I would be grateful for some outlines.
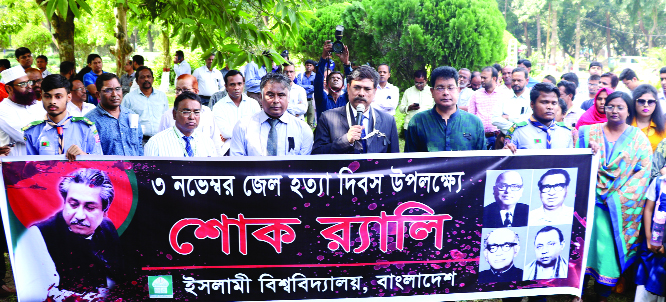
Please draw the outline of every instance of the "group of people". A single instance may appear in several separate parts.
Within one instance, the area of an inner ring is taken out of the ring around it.
[[[631,264],[637,263],[641,297],[664,296],[664,249],[644,243],[650,238],[651,213],[661,197],[659,189],[666,162],[664,107],[666,84],[666,67],[661,70],[662,91],[640,83],[634,71],[626,69],[619,76],[604,72],[599,62],[590,62],[588,82],[580,84],[575,73],[564,74],[559,82],[549,75],[540,83],[530,76],[532,64],[523,58],[514,66],[487,66],[478,71],[443,66],[414,72],[414,84],[400,96],[399,89],[390,83],[391,69],[388,64],[358,66],[350,61],[347,47],[337,55],[342,63],[342,72],[331,69],[332,44],[326,40],[319,61],[305,60],[305,72],[297,75],[287,52],[283,52],[287,65],[268,67],[251,62],[242,71],[213,68],[214,55],[207,57],[204,65],[192,72],[181,51],[176,52],[174,63],[176,99],[171,109],[165,93],[153,87],[154,75],[139,54],[125,64],[125,75],[120,76],[104,71],[101,56],[89,54],[86,67],[77,73],[73,62],[61,62],[59,74],[48,74],[45,56],[37,57],[37,68],[32,68],[32,52],[23,46],[15,51],[19,65],[11,68],[9,60],[0,60],[2,75],[0,111],[0,154],[11,156],[65,154],[70,161],[83,154],[133,156],[195,157],[386,153],[399,153],[399,134],[394,116],[396,110],[406,114],[404,128],[405,152],[460,151],[464,150],[590,148],[601,156],[596,189],[596,204],[587,270],[597,281],[595,291],[603,302],[622,274]],[[626,92],[617,88],[620,79],[626,87]]]

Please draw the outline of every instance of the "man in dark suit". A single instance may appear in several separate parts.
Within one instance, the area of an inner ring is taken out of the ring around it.
[[[523,270],[515,266],[514,259],[520,250],[520,239],[518,234],[507,228],[500,228],[489,233],[484,240],[483,252],[483,256],[490,266],[490,269],[480,271],[478,277],[478,283],[486,283],[501,282],[518,281],[522,280],[523,274]]]
[[[371,153],[399,153],[399,145],[397,129],[394,117],[371,107],[379,80],[379,75],[373,67],[363,65],[357,68],[350,75],[350,82],[348,86],[348,92],[349,103],[345,106],[331,109],[323,113],[318,121],[315,133],[312,154],[348,154]],[[358,104],[363,104],[365,109],[360,126],[356,120]]]
[[[528,221],[529,207],[527,204],[517,202],[521,199],[523,192],[523,181],[521,176],[518,172],[512,171],[506,171],[499,175],[493,188],[493,194],[496,201],[484,207],[484,211],[483,228],[513,227],[519,227],[526,226]]]

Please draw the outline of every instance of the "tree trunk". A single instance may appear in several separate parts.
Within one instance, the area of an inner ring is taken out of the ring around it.
[[[548,12],[547,25],[546,35],[547,39],[545,47],[544,60],[545,61],[547,61],[549,57],[550,48],[551,32],[551,27],[552,21],[551,23],[552,11],[552,5],[553,4],[549,3],[549,8]]]
[[[611,42],[610,35],[610,12],[607,12],[606,17],[606,51],[607,51],[606,55],[608,59],[609,66],[610,68],[610,60],[611,56],[610,47],[610,40]]]
[[[536,50],[539,51],[541,46],[541,29],[540,18],[541,18],[540,14],[537,14],[537,18],[536,22],[537,28],[537,37]]]
[[[523,22],[524,33],[524,37],[527,49],[527,56],[530,57],[532,53],[531,49],[531,45],[530,40],[528,35],[527,22]]]
[[[648,48],[649,48],[653,47],[649,44],[651,44],[651,37],[648,32],[644,25],[644,23],[642,17],[642,12],[640,9],[638,12],[639,23],[639,27],[640,29],[643,33],[646,39],[646,42],[648,42]]]
[[[164,60],[163,63],[163,68],[168,68],[170,69],[172,62],[171,52],[170,47],[170,40],[169,35],[170,37],[169,25],[165,24],[161,34],[162,34],[162,38],[163,46],[162,44]]]
[[[147,37],[148,47],[150,52],[153,52],[154,50],[154,43],[151,31],[152,31],[151,25],[148,25]]]
[[[658,23],[659,7],[655,6],[653,13],[652,11],[653,21],[653,26],[649,31],[650,36],[649,37],[648,42],[649,48],[653,48],[654,46],[654,38],[653,36],[658,28]]]
[[[67,18],[63,19],[58,13],[54,13],[51,17],[47,16],[54,32],[51,34],[55,40],[59,50],[59,55],[60,61],[68,61],[75,62],[75,52],[74,35],[75,31],[74,14],[68,6]],[[38,5],[46,15],[46,9],[48,7],[44,4],[45,0],[35,0]]]
[[[557,13],[557,8],[553,6],[552,13],[551,33],[552,35],[551,41],[550,61],[551,65],[556,63],[556,55],[557,47],[559,43],[558,38],[558,34]]]
[[[135,51],[137,49],[138,35],[138,29],[135,27],[133,30],[133,43]]]
[[[575,67],[574,71],[578,71],[579,59],[580,55],[580,51],[581,43],[580,45],[581,33],[581,28],[580,30],[581,24],[581,16],[582,15],[578,14],[576,24],[576,33],[575,40],[576,38],[575,45]]]
[[[128,7],[121,3],[116,6],[115,10],[116,24],[114,36],[116,37],[116,45],[110,48],[110,52],[116,57],[116,75],[120,76],[125,73],[124,68],[125,63],[128,61],[130,55],[133,51],[133,47],[130,43],[127,28],[127,13]]]

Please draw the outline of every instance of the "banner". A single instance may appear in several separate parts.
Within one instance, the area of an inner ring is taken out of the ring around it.
[[[2,167],[3,190],[0,205],[20,301],[140,301],[152,298],[173,298],[190,301],[287,300],[352,298],[366,301],[379,298],[427,301],[482,299],[536,295],[581,294],[589,218],[592,214],[598,160],[586,150],[521,151],[515,156],[503,151],[454,152],[344,156],[259,157],[192,160],[169,158],[88,156],[79,161],[67,162],[58,157],[3,158]]]

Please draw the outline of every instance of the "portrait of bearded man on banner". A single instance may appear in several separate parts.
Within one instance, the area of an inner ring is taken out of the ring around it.
[[[54,301],[61,301],[74,296],[87,301],[104,297],[114,285],[117,279],[121,265],[121,256],[118,231],[106,214],[114,198],[114,188],[106,172],[89,168],[77,170],[61,178],[58,188],[63,204],[60,210],[47,219],[32,225],[18,241],[15,253],[16,257],[15,279],[17,288],[21,296],[21,301],[45,301],[48,297]]]

